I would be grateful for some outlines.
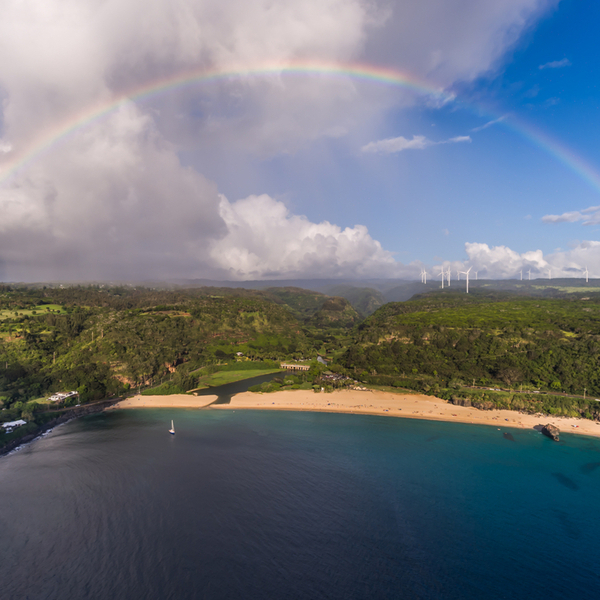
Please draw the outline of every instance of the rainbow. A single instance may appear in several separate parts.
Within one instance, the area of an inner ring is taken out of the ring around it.
[[[194,69],[154,81],[88,107],[45,131],[30,143],[27,148],[8,155],[0,168],[0,185],[4,184],[15,174],[25,168],[55,146],[82,129],[98,121],[124,104],[133,101],[138,101],[182,87],[236,79],[293,75],[343,78],[399,88],[423,96],[430,96],[442,101],[453,99],[444,90],[436,88],[412,75],[395,70],[366,64],[347,64],[303,61],[265,64],[257,67],[220,69]],[[460,106],[497,121],[499,126],[506,127],[535,146],[553,157],[600,193],[600,174],[588,163],[572,151],[549,136],[512,115],[503,117],[479,106],[474,107],[459,101]]]

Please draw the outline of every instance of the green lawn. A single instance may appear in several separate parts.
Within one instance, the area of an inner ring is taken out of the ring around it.
[[[12,318],[35,315],[37,316],[47,314],[51,312],[58,314],[66,314],[66,312],[62,306],[55,304],[50,304],[46,305],[42,305],[29,309],[8,309],[0,310],[0,321]]]
[[[221,385],[272,373],[283,372],[279,369],[270,369],[272,370],[257,369],[253,370],[245,369],[244,370],[222,371],[199,378],[199,382],[202,387],[213,387]]]

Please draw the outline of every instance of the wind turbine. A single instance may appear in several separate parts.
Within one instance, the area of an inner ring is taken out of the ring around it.
[[[548,277],[550,281],[552,279],[551,274],[551,269],[548,269]]]
[[[472,267],[471,267],[465,272],[461,272],[466,275],[466,293],[468,294],[469,275],[470,270],[471,272]]]
[[[586,265],[585,271],[586,283],[588,283],[588,279],[589,273]]]
[[[521,270],[520,273],[520,279],[522,282],[523,278],[523,270]]]
[[[475,271],[476,279],[477,281],[478,279],[478,271]]]
[[[426,284],[427,282],[427,273],[425,269],[423,272],[423,283]]]
[[[442,285],[442,289],[444,289],[444,281],[445,273],[442,265],[440,276],[441,274],[442,279],[441,280]]]
[[[451,270],[452,269],[448,268],[447,273],[447,280],[448,286],[450,286],[451,278]]]
[[[460,281],[460,273],[461,273],[457,268],[457,280]]]
[[[530,282],[531,279],[531,269],[528,270],[528,276]]]

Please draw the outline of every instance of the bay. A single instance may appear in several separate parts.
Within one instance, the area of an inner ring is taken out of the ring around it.
[[[600,535],[600,440],[567,434],[557,444],[535,431],[511,430],[512,440],[496,428],[373,416],[290,412],[151,409],[107,412],[72,421],[55,429],[51,434],[0,460],[0,596],[5,599],[92,598],[96,599],[365,598],[597,598],[600,594],[597,541]],[[175,420],[176,436],[167,434],[171,419]]]

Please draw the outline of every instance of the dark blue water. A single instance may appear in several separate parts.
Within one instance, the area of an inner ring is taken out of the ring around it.
[[[494,428],[369,416],[312,413],[160,409],[105,413],[73,421],[16,453],[0,459],[0,598],[5,599],[304,599],[431,598],[435,599],[508,598],[600,598],[600,517],[600,441],[566,434],[558,444],[534,431],[512,431],[513,441]],[[178,434],[168,435],[171,417]]]

